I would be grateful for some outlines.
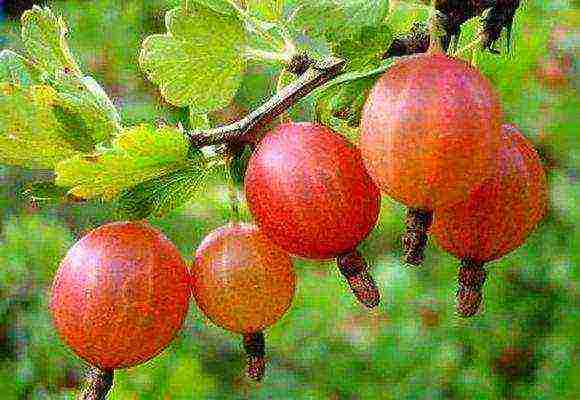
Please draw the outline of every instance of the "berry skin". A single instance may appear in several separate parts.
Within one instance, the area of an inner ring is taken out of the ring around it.
[[[364,107],[361,123],[361,152],[366,167],[378,186],[396,200],[411,208],[432,210],[464,199],[471,188],[493,173],[494,162],[500,143],[500,132],[502,113],[498,99],[490,84],[478,71],[470,67],[465,62],[437,54],[423,54],[404,58],[388,70],[375,84]]]
[[[469,259],[479,262],[488,262],[499,258],[520,246],[547,212],[548,196],[547,180],[539,157],[530,142],[513,125],[504,125],[502,134],[504,145],[500,153],[498,173],[472,190],[467,201],[436,211],[432,230],[439,246],[460,259]]]
[[[242,223],[233,223],[217,229],[207,236],[197,250],[191,278],[193,293],[199,307],[207,317],[217,325],[227,330],[242,334],[248,359],[247,374],[251,379],[260,381],[264,374],[265,363],[264,359],[265,349],[263,330],[277,322],[290,307],[295,291],[296,279],[292,262],[289,255],[276,246],[253,225]]]
[[[84,360],[104,371],[129,367],[145,362],[160,353],[174,338],[180,329],[188,310],[190,296],[189,275],[187,268],[177,248],[162,234],[145,222],[117,222],[104,225],[88,233],[71,248],[61,263],[53,284],[50,305],[54,323],[62,339]]]
[[[436,210],[432,231],[438,245],[446,251],[462,260],[463,268],[460,272],[460,290],[458,294],[478,304],[459,304],[466,312],[460,310],[460,314],[474,314],[481,301],[481,295],[477,296],[469,293],[470,286],[479,286],[479,293],[486,275],[472,270],[483,270],[483,264],[500,258],[523,244],[526,239],[546,213],[548,205],[548,189],[546,176],[539,157],[530,142],[513,125],[504,125],[502,131],[503,146],[499,154],[496,174],[483,182],[471,191],[468,200],[447,208]]]
[[[403,58],[389,69],[376,83],[369,96],[362,113],[360,146],[363,160],[368,172],[382,191],[408,207],[411,212],[418,211],[423,222],[420,227],[425,235],[431,220],[425,213],[464,200],[472,188],[493,173],[495,166],[495,158],[499,149],[502,113],[498,97],[487,80],[476,70],[463,61],[450,58],[442,54],[421,54]],[[411,245],[424,245],[426,237],[409,238]],[[409,262],[419,264],[422,260],[422,250],[419,255],[410,257]]]
[[[358,149],[326,127],[310,123],[289,123],[278,127],[263,138],[250,160],[245,178],[246,196],[250,210],[261,228],[272,240],[289,253],[309,259],[331,259],[354,250],[373,228],[378,218],[380,203],[379,191],[364,169]]]
[[[263,138],[250,159],[245,178],[246,197],[250,210],[263,232],[274,242],[289,253],[309,259],[336,259],[340,271],[347,280],[354,294],[361,303],[370,308],[376,306],[381,298],[373,278],[368,274],[366,262],[356,248],[374,227],[378,218],[380,206],[380,192],[365,170],[358,149],[343,138],[326,127],[311,123],[288,123],[278,127]]]
[[[254,225],[242,223],[234,223],[219,228],[208,235],[196,251],[195,266],[192,270],[192,282],[193,294],[200,309],[217,325],[227,330],[242,334],[262,331],[280,319],[290,307],[294,295],[296,279],[290,256],[274,245]]]

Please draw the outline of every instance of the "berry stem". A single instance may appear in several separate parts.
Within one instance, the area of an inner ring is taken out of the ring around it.
[[[355,250],[354,251],[337,257],[337,264],[341,273],[346,279],[353,293],[361,304],[369,308],[374,308],[380,303],[380,293],[372,276],[369,274],[366,261],[359,251]]]
[[[103,370],[93,367],[89,373],[87,379],[87,386],[78,399],[81,400],[105,400],[107,395],[113,384],[114,370]]]
[[[481,305],[483,296],[482,291],[482,287],[485,282],[487,274],[484,268],[484,263],[474,261],[469,259],[461,260],[461,265],[459,269],[458,278],[458,288],[456,296],[457,302],[457,312],[460,317],[471,317],[477,313]]]
[[[428,240],[428,232],[432,223],[433,217],[433,212],[417,209],[410,208],[407,210],[406,223],[406,231],[402,239],[403,243],[404,257],[405,262],[412,265],[421,265],[424,259],[424,253]]]
[[[432,0],[432,6],[430,9],[430,13],[428,25],[430,42],[426,53],[433,54],[444,54],[444,47],[441,38],[446,35],[445,24],[445,16],[440,12],[435,9],[435,2],[436,1]]]
[[[263,379],[265,372],[265,337],[263,332],[247,333],[243,335],[243,343],[247,358],[246,374],[249,379],[259,382]]]

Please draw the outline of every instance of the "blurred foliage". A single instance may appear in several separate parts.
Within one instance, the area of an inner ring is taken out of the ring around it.
[[[578,189],[578,15],[577,2],[528,0],[517,14],[510,53],[497,56],[477,52],[477,63],[501,93],[507,121],[518,124],[540,152],[548,170],[552,194],[551,213],[523,247],[489,267],[484,314],[467,321],[454,316],[455,260],[430,245],[423,269],[408,269],[399,260],[404,211],[398,204],[384,198],[380,223],[363,245],[383,294],[383,303],[371,313],[358,307],[332,263],[297,262],[299,284],[294,306],[282,321],[267,331],[269,368],[266,380],[259,386],[250,385],[242,377],[244,358],[239,338],[210,324],[193,304],[182,335],[161,355],[145,365],[119,372],[110,399],[466,399],[573,399],[579,394],[578,336],[580,331],[578,262],[580,257]],[[51,180],[50,174],[0,166],[0,399],[73,399],[87,367],[59,342],[46,307],[52,276],[70,244],[88,230],[117,217],[112,206],[95,201],[54,205],[23,194],[33,180]],[[147,35],[164,32],[163,13],[181,3],[177,0],[71,0],[47,2],[68,23],[70,46],[82,67],[99,81],[118,107],[124,124],[154,123],[160,118],[170,124],[187,124],[188,111],[168,105],[137,67],[140,43]],[[182,251],[188,262],[206,233],[229,220],[228,192],[224,180],[217,175],[195,200],[162,217],[150,218]],[[376,25],[384,17],[357,6],[368,2],[348,2],[353,6],[332,10],[333,1],[323,1],[296,13],[292,28],[297,39],[330,51],[324,26],[363,18]],[[279,68],[250,64],[232,104],[210,117],[216,123],[234,120],[275,92]],[[14,7],[15,1],[3,0],[5,15],[0,14],[0,48],[18,48],[19,15],[34,2],[22,1],[27,7]],[[299,0],[250,2],[251,9],[268,20],[288,19]],[[407,13],[395,13],[383,33],[386,47],[392,36],[425,13],[410,6]],[[126,208],[136,201],[146,202],[153,210],[162,199],[155,197],[155,186],[142,185],[125,194]],[[342,27],[333,31],[341,35],[339,51],[354,52],[367,31],[345,32]],[[360,94],[345,88],[328,98],[344,107],[344,95],[360,103]],[[172,181],[184,192],[196,179],[177,170]],[[307,99],[289,113],[295,119],[313,118]],[[360,61],[376,68],[377,42],[369,39],[369,50]],[[477,26],[475,19],[466,25],[459,48],[471,41]],[[331,7],[324,24],[317,24],[323,7]],[[310,25],[314,37],[301,36]],[[242,217],[250,219],[246,208]]]

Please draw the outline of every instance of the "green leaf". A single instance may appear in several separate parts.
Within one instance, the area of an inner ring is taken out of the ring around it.
[[[178,106],[189,106],[199,113],[204,113],[221,108],[229,103],[239,87],[246,64],[242,54],[246,40],[245,31],[239,19],[217,13],[207,8],[194,3],[187,12],[182,8],[173,9],[166,14],[167,34],[149,36],[143,42],[140,57],[140,65],[150,80],[159,85],[163,97],[171,104]]]
[[[228,0],[189,0],[189,4],[197,3],[218,13],[233,16],[237,15],[237,11]]]
[[[202,114],[197,114],[194,110],[190,108],[189,123],[190,129],[195,130],[205,130],[210,128],[211,124],[208,115],[204,113]]]
[[[348,61],[346,70],[358,70],[364,68],[375,67],[380,64],[382,54],[390,45],[393,39],[392,31],[386,20],[389,11],[388,1],[384,0],[370,2],[366,0],[324,0],[315,2],[303,0],[297,2],[290,24],[291,28],[309,37],[314,41],[324,41],[332,54],[344,58]]]
[[[269,21],[275,22],[280,20],[282,16],[283,6],[284,0],[248,0],[247,3],[248,10],[254,14]]]
[[[4,83],[0,85],[0,162],[30,168],[52,168],[60,161],[74,156],[77,152],[67,137],[67,132],[54,114],[54,106],[58,103],[57,93],[50,86],[33,86],[26,88]]]
[[[68,29],[64,21],[60,17],[56,17],[52,11],[48,8],[42,8],[38,6],[33,6],[33,8],[24,12],[21,18],[22,32],[22,39],[27,50],[31,56],[40,67],[51,75],[55,75],[59,72],[65,71],[72,74],[80,77],[81,73],[80,69],[69,48],[66,39]]]
[[[112,148],[104,149],[98,153],[91,155],[80,155],[59,163],[56,167],[56,184],[63,187],[71,187],[69,193],[75,196],[87,199],[96,197],[111,198],[122,191],[138,184],[164,175],[183,168],[188,162],[189,143],[184,134],[175,128],[165,127],[158,129],[144,125],[136,127],[128,128],[114,140]]]
[[[94,143],[107,141],[120,131],[121,127],[119,113],[108,96],[97,82],[90,76],[79,78],[69,75],[61,75],[54,79],[50,79],[49,82],[57,91],[58,100],[64,114],[76,123],[82,125],[82,131],[80,135],[85,138],[92,138]]]
[[[134,219],[142,219],[151,215],[162,216],[194,198],[202,189],[211,173],[212,169],[199,151],[194,158],[184,168],[144,182],[122,192],[117,203],[117,211],[120,217]]]
[[[314,92],[313,95],[316,100],[316,109],[317,119],[321,122],[332,127],[351,139],[355,133],[352,128],[357,128],[360,122],[361,113],[369,91],[377,80],[380,74],[384,73],[395,61],[395,57],[383,61],[379,67],[364,71],[349,72],[341,75]]]
[[[40,78],[39,74],[30,61],[13,51],[8,49],[0,50],[0,82],[6,82],[21,86],[22,87],[40,83]]]
[[[229,176],[235,183],[239,185],[243,185],[248,164],[251,157],[252,153],[250,146],[244,146],[243,150],[237,154],[232,159],[229,165]]]
[[[22,195],[27,199],[35,203],[53,204],[57,204],[67,197],[67,190],[61,187],[56,186],[53,182],[48,182],[35,182],[27,185],[22,192]]]
[[[323,86],[317,89],[312,93],[318,94],[336,86],[355,81],[362,79],[375,77],[376,78],[387,70],[396,62],[398,58],[393,57],[382,61],[378,67],[365,71],[354,71],[346,73],[340,75]]]
[[[360,70],[371,67],[376,67],[381,63],[382,55],[390,46],[393,40],[393,35],[390,27],[385,24],[374,26],[366,26],[348,36],[337,43],[333,46],[334,53],[338,56],[347,59],[346,69],[352,71]]]
[[[370,1],[366,0],[322,0],[316,1],[306,0],[296,1],[296,5],[291,23],[293,27],[312,37],[324,37],[334,42],[347,38],[348,36],[366,26],[375,26],[379,25],[383,22],[389,11],[387,0]]]

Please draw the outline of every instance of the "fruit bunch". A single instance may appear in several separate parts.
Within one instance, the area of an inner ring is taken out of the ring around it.
[[[460,316],[475,315],[481,303],[481,290],[486,274],[482,264],[499,258],[520,246],[546,213],[548,200],[546,177],[539,158],[529,141],[513,126],[504,124],[501,106],[496,93],[483,75],[467,63],[435,51],[402,58],[379,79],[368,97],[362,114],[360,144],[365,167],[382,191],[408,207],[407,230],[403,238],[405,259],[409,264],[420,265],[431,225],[439,246],[462,261],[458,278],[457,309]]]
[[[265,329],[278,321],[290,308],[297,284],[291,256],[315,260],[334,260],[358,301],[369,309],[378,305],[381,297],[362,254],[357,249],[376,224],[380,209],[380,190],[408,207],[407,230],[403,239],[407,263],[420,265],[430,228],[441,247],[461,260],[459,272],[458,314],[469,317],[479,310],[486,273],[483,264],[501,257],[521,245],[547,211],[547,182],[539,157],[516,127],[504,124],[500,102],[489,82],[470,64],[435,52],[401,58],[379,79],[369,95],[362,114],[360,149],[325,126],[310,122],[281,124],[265,135],[257,145],[249,161],[244,182],[247,203],[256,224],[233,221],[209,234],[198,247],[192,267],[188,268],[173,243],[144,221],[111,223],[91,231],[70,249],[55,278],[50,305],[56,327],[64,341],[82,358],[97,368],[93,387],[111,385],[113,370],[143,363],[162,351],[178,334],[187,312],[191,293],[199,309],[216,325],[242,336],[247,356],[247,376],[260,381],[265,372]]]

